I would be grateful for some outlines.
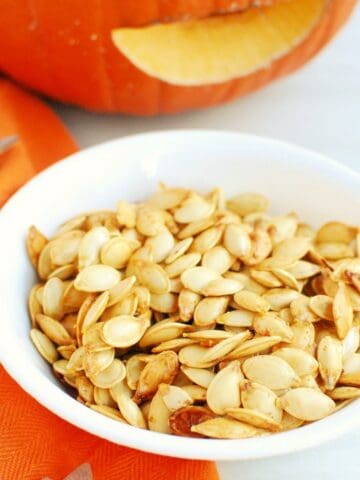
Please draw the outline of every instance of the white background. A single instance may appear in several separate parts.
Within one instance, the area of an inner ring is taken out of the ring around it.
[[[202,128],[225,129],[248,132],[283,139],[320,151],[360,171],[360,6],[350,22],[329,46],[309,64],[296,74],[281,80],[259,92],[226,105],[210,109],[173,116],[147,119],[121,116],[96,115],[68,107],[55,105],[56,109],[70,129],[81,148],[110,139],[144,131],[183,128]],[[288,477],[292,480],[340,480],[355,479],[360,473],[360,432],[355,432],[318,448],[283,457],[237,463],[218,463],[222,480],[280,480]]]

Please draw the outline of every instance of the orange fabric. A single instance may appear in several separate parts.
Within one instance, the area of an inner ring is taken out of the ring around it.
[[[218,480],[215,463],[183,460],[144,453],[116,445],[87,433],[67,423],[44,408],[21,389],[0,366],[0,480],[40,480],[46,477],[52,480],[61,480],[83,463],[90,463],[94,480],[188,480]],[[20,139],[19,144],[11,151],[0,157],[0,206],[10,194],[39,170],[74,150],[75,144],[55,115],[44,104],[5,81],[0,79],[0,137],[18,132]]]
[[[36,173],[56,161],[76,151],[76,144],[52,110],[41,101],[17,87],[5,79],[0,78],[0,138],[15,134],[19,135],[19,142],[10,150],[0,157],[0,205],[18,188]]]

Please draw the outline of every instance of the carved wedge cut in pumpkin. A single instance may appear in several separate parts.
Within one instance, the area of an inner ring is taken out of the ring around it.
[[[248,75],[267,66],[275,60],[287,54],[307,36],[319,20],[328,4],[329,0],[289,0],[269,7],[251,8],[245,12],[211,17],[204,19],[166,24],[160,24],[139,28],[125,28],[117,29],[112,32],[112,38],[116,46],[137,68],[154,77],[175,85],[192,86],[223,82]]]

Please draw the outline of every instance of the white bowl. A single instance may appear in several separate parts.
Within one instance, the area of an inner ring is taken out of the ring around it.
[[[241,134],[210,131],[175,131],[139,135],[112,141],[78,153],[39,174],[12,197],[2,210],[0,217],[1,248],[0,253],[1,277],[0,299],[1,311],[0,357],[9,374],[31,395],[49,410],[80,428],[116,443],[155,453],[178,457],[217,460],[236,460],[265,457],[286,453],[317,445],[346,431],[360,426],[360,400],[356,401],[332,416],[299,429],[266,437],[242,440],[211,440],[177,437],[137,429],[102,416],[79,403],[65,392],[29,340],[29,322],[26,304],[27,295],[36,278],[25,253],[25,238],[28,225],[35,224],[47,234],[51,234],[59,224],[75,214],[92,209],[113,208],[118,199],[140,200],[153,191],[160,180],[172,185],[183,185],[205,190],[219,185],[230,195],[246,191],[260,191],[270,198],[272,213],[298,212],[303,219],[315,225],[334,218],[353,223],[359,222],[360,200],[360,175],[318,154],[282,142]]]

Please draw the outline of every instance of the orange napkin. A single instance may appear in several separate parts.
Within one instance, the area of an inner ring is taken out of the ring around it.
[[[215,463],[207,462],[175,459],[141,452],[116,445],[87,433],[67,423],[44,408],[23,391],[0,366],[0,480],[63,480],[66,476],[68,480],[118,480],[218,480]],[[43,168],[76,150],[75,144],[57,117],[45,104],[6,81],[0,79],[0,137],[17,133],[20,139],[16,147],[4,155],[0,155],[0,205],[22,184]]]

